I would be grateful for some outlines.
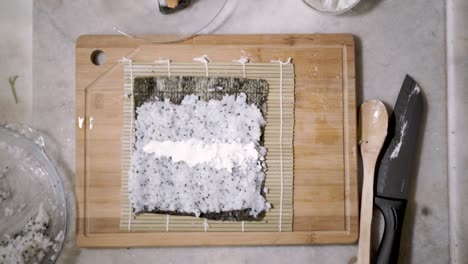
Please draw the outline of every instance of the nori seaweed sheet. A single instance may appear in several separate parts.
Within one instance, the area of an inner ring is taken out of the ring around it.
[[[209,101],[210,99],[221,100],[223,96],[227,94],[232,95],[237,95],[244,92],[247,96],[247,103],[256,105],[261,110],[264,115],[266,114],[266,104],[268,92],[268,85],[265,79],[252,79],[225,77],[193,77],[189,76],[163,77],[158,76],[156,77],[138,77],[134,79],[134,103],[135,109],[147,101],[158,97],[159,99],[168,98],[175,104],[180,104],[185,96],[193,94],[200,96],[200,100]],[[222,86],[222,90],[217,88]],[[207,90],[212,88],[212,92]]]
[[[180,104],[185,96],[193,94],[199,96],[201,100],[208,101],[212,99],[221,100],[226,94],[231,95],[238,95],[243,92],[247,96],[246,100],[248,104],[255,104],[261,111],[264,116],[266,116],[268,88],[268,83],[262,79],[253,79],[226,77],[204,77],[182,76],[167,77],[165,76],[149,76],[147,77],[135,77],[133,90],[135,117],[137,116],[136,109],[147,101],[155,100],[157,97],[161,100],[168,98],[173,104]],[[264,218],[265,211],[255,218],[250,214],[250,209],[227,211],[219,213],[213,212],[203,213],[199,216],[210,220],[235,221],[245,221],[258,220]],[[151,210],[146,210],[136,214],[149,213],[190,216],[195,216],[194,214],[172,211]],[[263,132],[259,144],[264,145]],[[264,183],[262,183],[261,191],[261,195],[265,197],[263,190]]]
[[[201,213],[199,217],[201,218],[205,218],[209,220],[234,221],[252,221],[259,220],[263,218],[266,212],[259,214],[256,219],[249,213],[251,209],[245,209],[241,210],[225,211],[220,213],[212,212],[205,213]],[[144,212],[140,212],[136,214],[140,214],[145,213],[164,214],[182,216],[195,216],[195,214],[175,211],[151,210],[153,211],[145,210]],[[265,195],[262,190],[262,195]]]

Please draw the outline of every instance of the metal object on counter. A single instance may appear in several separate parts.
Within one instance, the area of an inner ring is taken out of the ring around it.
[[[416,153],[421,129],[423,106],[423,98],[421,90],[416,83],[410,76],[406,76],[404,81],[395,106],[393,116],[396,125],[389,127],[389,145],[386,146],[386,150],[379,167],[375,199],[375,203],[382,213],[385,221],[385,227],[384,232],[375,260],[377,264],[397,263],[399,254],[400,240],[408,195],[409,180],[414,173]]]

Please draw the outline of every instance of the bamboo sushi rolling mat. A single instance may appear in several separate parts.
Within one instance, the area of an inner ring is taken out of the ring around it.
[[[247,63],[243,64],[236,62],[229,63],[215,62],[208,63],[208,67],[199,62],[177,63],[141,63],[124,60],[124,94],[132,94],[133,88],[133,78],[143,76],[169,76],[198,76],[223,77],[242,77],[254,79],[263,79],[267,81],[269,88],[266,117],[267,122],[264,132],[264,144],[268,151],[266,157],[267,168],[265,185],[268,189],[266,196],[267,201],[271,203],[272,207],[261,220],[240,222],[207,220],[190,216],[180,216],[157,214],[146,214],[136,215],[132,214],[128,196],[128,175],[131,165],[131,153],[133,148],[134,136],[133,120],[134,112],[133,97],[125,98],[124,103],[122,143],[122,168],[120,230],[125,231],[177,232],[184,231],[213,232],[246,232],[265,231],[291,232],[293,215],[293,144],[294,110],[294,64],[277,62],[267,63]]]

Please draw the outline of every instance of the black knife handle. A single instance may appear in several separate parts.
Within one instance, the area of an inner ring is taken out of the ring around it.
[[[403,223],[407,201],[398,199],[392,199],[375,196],[375,203],[384,216],[385,226],[383,236],[377,253],[375,257],[374,264],[396,264],[398,261],[401,235],[402,231]]]

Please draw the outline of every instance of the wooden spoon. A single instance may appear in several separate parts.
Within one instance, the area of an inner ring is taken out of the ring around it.
[[[373,210],[374,184],[374,178],[376,162],[387,134],[388,122],[388,115],[384,104],[378,100],[368,100],[361,105],[360,112],[361,139],[360,144],[361,153],[363,161],[363,168],[364,172],[361,205],[360,224],[359,249],[358,254],[358,263],[362,264],[366,264],[370,263],[371,233],[371,226]]]

